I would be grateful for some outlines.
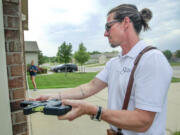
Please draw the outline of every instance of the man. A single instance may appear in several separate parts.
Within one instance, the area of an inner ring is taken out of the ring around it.
[[[145,31],[149,29],[148,22],[152,16],[152,12],[148,9],[144,9],[139,13],[135,5],[128,4],[124,4],[110,10],[107,16],[106,30],[103,36],[107,37],[112,47],[116,47],[120,46],[122,48],[122,52],[116,57],[110,60],[102,71],[90,82],[69,90],[53,95],[42,95],[35,100],[45,100],[55,98],[62,100],[63,104],[72,106],[72,110],[65,115],[57,117],[61,120],[73,120],[78,117],[85,114],[93,116],[99,120],[103,120],[109,123],[112,132],[118,132],[118,128],[122,129],[122,133],[125,135],[165,135],[166,117],[166,110],[167,94],[172,75],[172,70],[168,62],[162,53],[156,49],[149,51],[142,56],[134,75],[134,82],[128,108],[128,110],[122,110],[122,107],[131,71],[132,70],[134,61],[139,53],[148,45],[139,39],[139,34],[143,26]],[[108,87],[108,107],[107,109],[95,106],[82,100],[76,100],[79,99],[83,99],[93,95],[105,88]]]
[[[37,72],[38,69],[37,68],[34,64],[34,60],[31,61],[31,66],[29,67],[30,79],[32,80],[33,88],[34,86],[34,91],[38,90],[37,89],[37,88],[36,84],[35,79]]]

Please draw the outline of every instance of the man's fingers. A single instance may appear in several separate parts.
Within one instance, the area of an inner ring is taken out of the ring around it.
[[[58,119],[61,120],[67,120],[71,121],[75,119],[77,116],[77,114],[76,109],[74,109],[70,111],[64,115],[60,116],[58,116]]]
[[[76,101],[74,100],[62,100],[62,104],[65,105],[69,105],[73,106],[76,105]]]
[[[37,101],[35,99],[31,98],[27,99],[30,101]]]
[[[43,95],[41,96],[40,96],[36,98],[32,99],[34,98],[29,98],[30,101],[44,101],[48,99],[48,97]]]
[[[53,94],[49,95],[41,95],[36,98],[32,99],[33,98],[29,98],[30,101],[45,101],[51,99],[58,99],[58,95],[56,94]]]

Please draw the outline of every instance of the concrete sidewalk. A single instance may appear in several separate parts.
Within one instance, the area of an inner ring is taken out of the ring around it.
[[[29,116],[28,117],[30,121],[31,135],[106,135],[106,129],[109,128],[108,124],[102,121],[98,122],[90,120],[89,116],[83,116],[75,120],[70,122],[68,121],[63,121],[57,120],[57,116],[50,116],[44,115],[41,113],[36,113]],[[168,94],[168,102],[167,123],[167,135],[171,135],[175,131],[180,131],[180,114],[179,116],[180,110],[180,99],[179,101],[180,93],[180,83],[172,83]],[[105,89],[94,96],[93,96],[85,100],[95,105],[100,105],[106,108],[107,100],[107,89]],[[60,90],[68,90],[66,89],[46,89],[48,90],[32,91],[30,93],[33,98],[38,96],[38,95],[50,93],[55,93]]]

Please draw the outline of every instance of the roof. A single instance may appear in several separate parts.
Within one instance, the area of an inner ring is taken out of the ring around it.
[[[36,52],[41,51],[39,49],[36,41],[25,41],[25,52]]]

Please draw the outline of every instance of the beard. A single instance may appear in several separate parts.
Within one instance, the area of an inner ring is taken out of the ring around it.
[[[115,47],[119,46],[119,43],[115,43],[112,39],[110,35],[108,39],[109,41],[109,43],[112,48],[117,48]]]
[[[110,46],[113,48],[115,48],[119,46],[119,44],[114,44],[110,43]]]

